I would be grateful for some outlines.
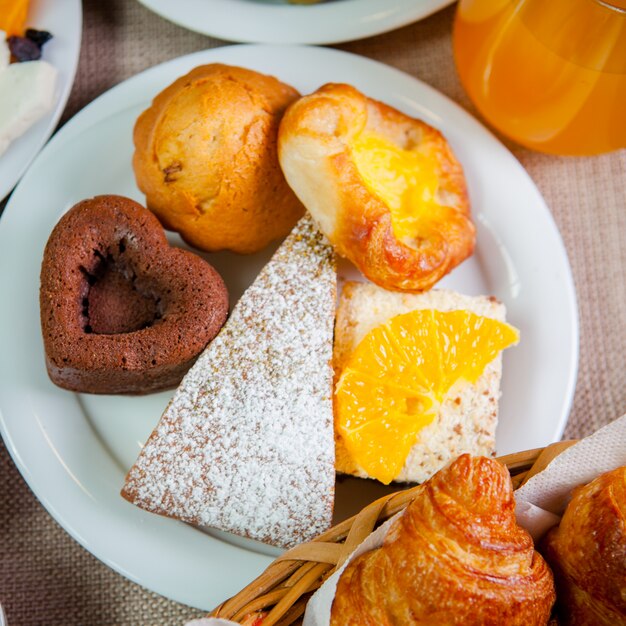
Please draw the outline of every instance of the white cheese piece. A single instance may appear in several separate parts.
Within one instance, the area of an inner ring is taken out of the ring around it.
[[[21,63],[13,63],[0,72],[0,155],[6,150],[12,140],[18,137],[51,110],[55,100],[55,90],[57,74],[56,68],[44,61],[30,61]]]
[[[0,31],[0,72],[5,69],[9,65],[10,61],[10,51],[6,39],[6,32],[1,30]]]

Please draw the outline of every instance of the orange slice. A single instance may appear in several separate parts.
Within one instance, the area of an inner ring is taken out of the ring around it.
[[[0,29],[6,32],[7,36],[16,35],[22,36],[24,33],[24,29],[29,7],[29,0],[0,0]]]
[[[488,365],[502,350],[518,341],[519,332],[508,324],[463,310],[444,312],[432,310],[419,310],[397,316],[369,332],[359,344],[349,359],[338,381],[336,389],[336,429],[353,461],[370,476],[386,484],[398,476],[421,430],[436,418],[440,405],[454,385],[475,383]]]

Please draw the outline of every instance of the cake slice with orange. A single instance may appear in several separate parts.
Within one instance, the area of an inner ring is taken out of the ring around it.
[[[188,372],[127,477],[121,494],[133,503],[152,512],[211,527],[285,548],[309,539],[331,525],[335,479],[332,404],[332,344],[336,297],[336,274],[332,249],[307,217],[302,219],[238,302],[223,329]]]
[[[343,289],[336,322],[334,359],[336,382],[335,393],[336,467],[339,472],[377,479],[382,482],[422,482],[460,454],[494,456],[501,367],[501,351],[518,341],[518,331],[504,322],[505,306],[493,297],[475,297],[444,290],[434,290],[421,294],[389,292],[370,284],[347,282]]]

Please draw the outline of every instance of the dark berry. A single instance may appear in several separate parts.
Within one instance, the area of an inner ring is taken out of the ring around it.
[[[37,60],[41,58],[41,48],[31,40],[24,37],[14,36],[10,36],[7,40],[11,54],[20,62]]]
[[[53,36],[50,32],[41,30],[33,29],[30,28],[26,30],[25,35],[26,38],[32,41],[40,48],[50,40]]]

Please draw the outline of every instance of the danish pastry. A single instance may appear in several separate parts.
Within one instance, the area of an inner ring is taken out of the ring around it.
[[[423,485],[413,501],[393,524],[380,548],[364,553],[351,562],[340,577],[331,611],[331,626],[443,625],[484,626],[546,626],[555,596],[552,574],[541,555],[535,551],[531,536],[516,523],[514,512],[515,505],[510,477],[503,466],[491,459],[463,455]]]
[[[240,253],[250,253],[260,250],[273,240],[286,236],[303,212],[303,208],[287,184],[279,167],[276,145],[279,122],[286,107],[300,96],[296,90],[272,77],[239,67],[213,64],[198,67],[176,81],[155,97],[152,104],[137,120],[134,131],[135,150],[133,165],[138,186],[145,193],[147,204],[166,228],[177,231],[191,245],[207,251],[226,249]]]
[[[475,229],[470,217],[470,209],[463,171],[442,134],[423,122],[367,97],[351,86],[343,84],[327,84],[312,94],[301,98],[289,107],[280,125],[278,142],[279,160],[287,181],[339,253],[353,262],[367,278],[386,289],[415,292],[428,289],[472,253],[475,241]]]
[[[559,525],[549,532],[542,545],[545,557],[554,572],[557,589],[557,610],[560,623],[567,626],[626,626],[626,467],[621,467],[600,476],[587,485],[576,489]]]

